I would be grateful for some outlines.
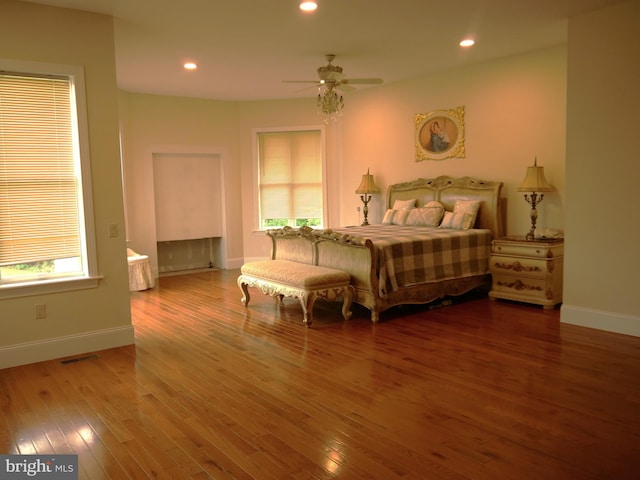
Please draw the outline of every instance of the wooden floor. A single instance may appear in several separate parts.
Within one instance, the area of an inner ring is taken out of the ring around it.
[[[253,290],[249,309],[241,305],[236,269],[161,278],[154,290],[130,294],[137,345],[108,350],[70,363],[51,361],[0,371],[0,453],[78,453],[81,479],[171,478],[186,479],[492,479],[542,480],[635,479],[640,477],[640,339],[561,324],[559,312],[472,295],[441,308],[407,307],[384,312],[378,325],[371,324],[368,311],[355,305],[353,319],[343,322],[340,303],[317,302],[313,328],[307,329],[301,323],[301,308],[294,299],[278,308],[273,299]]]

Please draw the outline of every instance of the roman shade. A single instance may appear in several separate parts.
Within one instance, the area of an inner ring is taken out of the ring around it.
[[[290,132],[258,133],[260,211],[261,227],[265,226],[264,221],[268,219],[323,219],[322,163],[321,136],[320,131],[294,131]]]

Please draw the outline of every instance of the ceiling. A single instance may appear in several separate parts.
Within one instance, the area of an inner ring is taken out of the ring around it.
[[[227,100],[252,100],[294,98],[309,95],[310,91],[300,84],[284,83],[283,80],[317,80],[316,68],[326,64],[325,54],[337,54],[334,63],[343,67],[346,78],[377,77],[388,83],[427,75],[450,68],[565,43],[567,33],[567,19],[578,14],[623,2],[618,0],[318,0],[318,10],[312,14],[303,14],[298,8],[299,0],[31,0],[35,3],[113,15],[118,86],[126,91]],[[476,45],[464,50],[457,44],[465,36],[475,37]],[[188,59],[200,65],[196,71],[187,72],[181,67]]]

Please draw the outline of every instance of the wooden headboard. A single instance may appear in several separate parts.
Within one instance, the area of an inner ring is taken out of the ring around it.
[[[416,206],[420,207],[433,200],[439,201],[444,205],[446,210],[452,211],[456,200],[460,199],[471,200],[479,200],[481,204],[476,222],[475,228],[483,228],[491,230],[495,238],[501,237],[503,233],[503,226],[500,195],[502,186],[502,182],[485,181],[470,177],[457,178],[446,176],[441,176],[433,179],[420,178],[414,181],[389,185],[387,193],[387,208],[391,208],[396,200],[403,200],[416,199]]]

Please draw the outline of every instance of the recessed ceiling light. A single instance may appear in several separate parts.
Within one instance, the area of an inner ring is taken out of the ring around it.
[[[197,64],[193,62],[188,62],[184,64],[184,68],[187,70],[193,70],[197,69]]]
[[[472,39],[465,39],[461,41],[459,45],[463,47],[469,47],[474,45],[475,41]]]
[[[304,11],[305,12],[311,12],[316,10],[318,6],[317,1],[302,0],[299,5],[300,10]]]

